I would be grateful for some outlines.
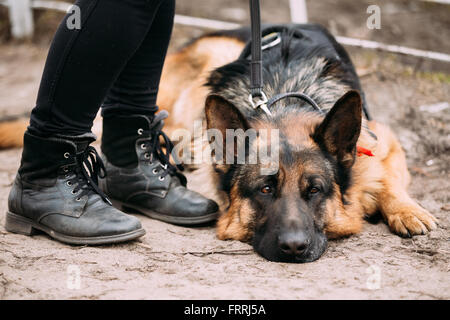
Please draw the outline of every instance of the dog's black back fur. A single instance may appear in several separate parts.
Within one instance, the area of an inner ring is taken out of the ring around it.
[[[353,89],[358,90],[363,98],[363,105],[366,110],[364,95],[359,80],[352,62],[344,49],[324,27],[314,24],[291,24],[289,25],[264,25],[264,29],[268,28],[281,34],[281,44],[263,51],[263,68],[264,90],[269,98],[275,94],[287,92],[302,92],[308,94],[325,110],[330,109],[334,102],[348,90]],[[249,59],[241,58],[234,62],[217,69],[212,73],[207,84],[213,93],[219,94],[237,106],[247,118],[258,117],[261,112],[256,112],[250,108],[242,108],[249,105],[248,98],[250,90],[249,76],[250,72]],[[218,32],[207,35],[217,36],[232,37],[249,43],[251,35],[249,27],[235,30]],[[288,112],[293,101],[286,100],[282,101],[284,108],[275,108],[281,112]]]

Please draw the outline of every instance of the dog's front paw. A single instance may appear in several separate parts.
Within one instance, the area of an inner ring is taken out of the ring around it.
[[[390,228],[393,232],[401,236],[408,237],[415,235],[425,234],[432,230],[436,228],[437,219],[430,213],[426,210],[417,205],[405,205],[405,206],[396,211],[395,214],[390,215],[387,217],[387,221]]]

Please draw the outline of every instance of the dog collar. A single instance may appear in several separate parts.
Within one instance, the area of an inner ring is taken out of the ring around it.
[[[278,94],[269,99],[268,100],[266,96],[262,90],[261,94],[261,98],[256,103],[252,94],[249,95],[249,101],[252,107],[255,109],[259,107],[269,116],[272,115],[269,108],[274,104],[279,101],[283,99],[290,98],[294,98],[302,100],[307,103],[311,106],[317,111],[322,114],[325,112],[321,109],[318,105],[312,98],[305,94],[296,92],[291,92]]]

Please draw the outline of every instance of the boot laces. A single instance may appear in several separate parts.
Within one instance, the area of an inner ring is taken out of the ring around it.
[[[71,194],[78,194],[76,200],[79,202],[84,195],[97,194],[108,204],[112,205],[111,201],[108,198],[98,186],[98,178],[106,178],[106,170],[103,162],[94,147],[89,146],[82,152],[75,155],[75,164],[66,167],[64,171],[67,173],[66,177],[70,176],[70,172],[76,175],[68,180],[67,181],[67,186],[75,186]],[[81,193],[77,193],[81,190]]]
[[[162,111],[156,115],[150,126],[149,130],[138,129],[138,134],[149,138],[141,145],[142,149],[148,150],[149,161],[151,164],[155,157],[160,162],[161,166],[160,174],[160,179],[164,179],[165,176],[169,175],[173,176],[174,175],[178,176],[182,181],[186,178],[178,171],[183,171],[184,169],[179,160],[172,155],[174,144],[166,134],[162,131],[163,121],[169,115],[165,112]],[[175,166],[170,162],[171,154],[175,159]]]

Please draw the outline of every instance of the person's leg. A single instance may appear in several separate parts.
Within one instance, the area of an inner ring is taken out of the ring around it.
[[[158,8],[164,0],[78,0],[75,4],[81,8],[81,30],[71,30],[67,28],[66,21],[69,15],[62,22],[56,34],[49,53],[43,75],[36,105],[32,112],[30,124],[31,131],[43,135],[59,134],[74,135],[90,132],[92,124],[97,112],[111,87],[143,42],[149,30]],[[139,80],[134,76],[133,81]]]
[[[175,11],[175,0],[163,0],[157,11],[155,18],[140,47],[129,60],[108,93],[102,106],[103,125],[102,144],[102,151],[113,164],[122,167],[135,167],[137,159],[134,148],[135,136],[127,138],[127,134],[121,131],[129,129],[136,132],[132,125],[126,125],[123,121],[119,129],[109,125],[121,116],[127,117],[141,115],[146,116],[151,121],[158,109],[156,102],[160,79],[173,27]]]
[[[163,0],[157,11],[156,15],[146,36],[139,48],[134,54],[120,74],[108,94],[103,104],[102,115],[105,117],[121,114],[140,114],[152,116],[158,109],[156,105],[159,84],[164,63],[172,32],[175,12],[175,0]]]
[[[163,153],[170,154],[171,144],[162,131],[163,119],[168,115],[163,111],[154,116],[157,110],[156,101],[161,74],[172,30],[175,7],[175,0],[164,0],[160,6],[150,29],[141,46],[129,61],[110,91],[105,101],[102,112],[103,118],[102,148],[108,173],[107,177],[101,181],[102,188],[122,209],[131,208],[145,214],[150,217],[171,223],[188,225],[208,222],[217,219],[218,206],[215,202],[186,188],[186,179]],[[165,147],[159,144],[164,136]]]
[[[124,214],[110,205],[108,198],[97,186],[97,177],[104,175],[104,167],[94,148],[88,145],[96,139],[90,132],[93,120],[107,93],[116,79],[139,48],[147,35],[158,8],[164,0],[80,0],[75,3],[81,8],[81,30],[71,30],[66,27],[66,17],[59,28],[51,47],[42,79],[36,106],[33,110],[29,126],[24,138],[24,147],[20,168],[10,193],[5,228],[10,231],[30,235],[36,230],[41,230],[62,241],[79,244],[98,244],[124,241],[140,237],[145,233],[138,219]]]

